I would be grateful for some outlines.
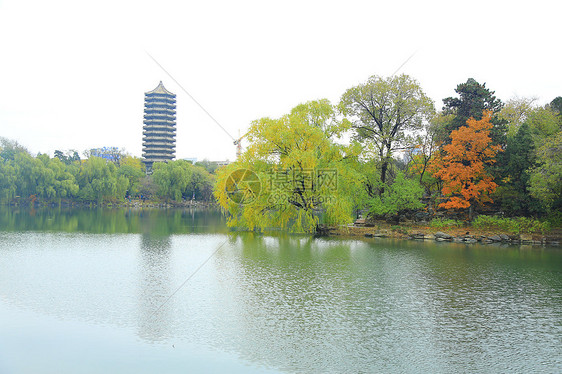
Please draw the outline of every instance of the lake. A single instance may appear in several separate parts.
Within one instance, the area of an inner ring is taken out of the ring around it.
[[[210,210],[30,210],[1,208],[0,213],[0,373],[175,373],[196,372],[267,373],[456,373],[477,372],[500,373],[562,372],[562,249],[554,247],[479,245],[374,239],[317,238],[279,233],[260,234],[229,231],[221,214]]]

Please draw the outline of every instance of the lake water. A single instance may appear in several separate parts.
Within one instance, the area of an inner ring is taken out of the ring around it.
[[[200,372],[250,373],[459,373],[476,372],[499,373],[562,373],[562,249],[546,247],[492,246],[371,239],[351,240],[279,234],[262,235],[230,232],[218,212],[190,210],[10,210],[0,209],[0,373],[171,373]]]

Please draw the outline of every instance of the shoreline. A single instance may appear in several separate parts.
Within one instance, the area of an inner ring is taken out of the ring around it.
[[[356,238],[367,239],[380,238],[407,240],[447,242],[470,244],[478,243],[483,244],[498,243],[502,244],[542,246],[546,245],[559,246],[562,242],[562,228],[558,227],[544,233],[522,233],[518,234],[497,228],[491,229],[478,229],[471,226],[457,227],[444,227],[440,228],[410,223],[402,223],[398,225],[393,225],[384,221],[377,221],[370,225],[360,224],[354,224],[335,226],[328,226],[322,225],[316,236]],[[38,209],[115,209],[124,208],[147,209],[180,209],[184,208],[219,209],[218,203],[210,202],[186,200],[181,202],[169,202],[142,200],[137,199],[115,203],[114,202],[92,203],[69,200],[63,200],[59,202],[42,202],[36,201],[35,204],[23,203],[2,204],[2,206],[11,208]]]
[[[484,230],[468,226],[451,228],[437,228],[419,225],[391,225],[387,223],[379,222],[370,227],[352,224],[346,226],[328,227],[323,227],[323,234],[332,237],[344,236],[345,237],[370,239],[368,238],[385,238],[407,240],[449,242],[472,244],[478,243],[483,244],[490,244],[499,243],[517,245],[530,245],[541,246],[548,245],[559,246],[562,241],[562,229],[557,228],[545,233],[524,233],[516,234],[503,230],[496,229]]]

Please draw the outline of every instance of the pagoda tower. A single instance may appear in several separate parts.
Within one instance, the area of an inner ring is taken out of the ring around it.
[[[176,116],[176,95],[167,90],[160,81],[159,85],[153,90],[145,93],[143,129],[143,147],[142,156],[148,172],[152,170],[152,163],[172,161],[175,157]]]

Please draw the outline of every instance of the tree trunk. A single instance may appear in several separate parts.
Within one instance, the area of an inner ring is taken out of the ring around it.
[[[384,185],[386,181],[386,174],[388,166],[388,161],[385,159],[382,164],[381,167],[381,181],[383,185],[381,188],[381,195],[384,190]]]
[[[384,194],[387,172],[390,158],[391,150],[391,144],[386,142],[380,152],[381,160],[382,160],[381,171],[381,179],[382,185],[380,191],[380,195]],[[384,150],[386,147],[386,153],[384,156]]]

